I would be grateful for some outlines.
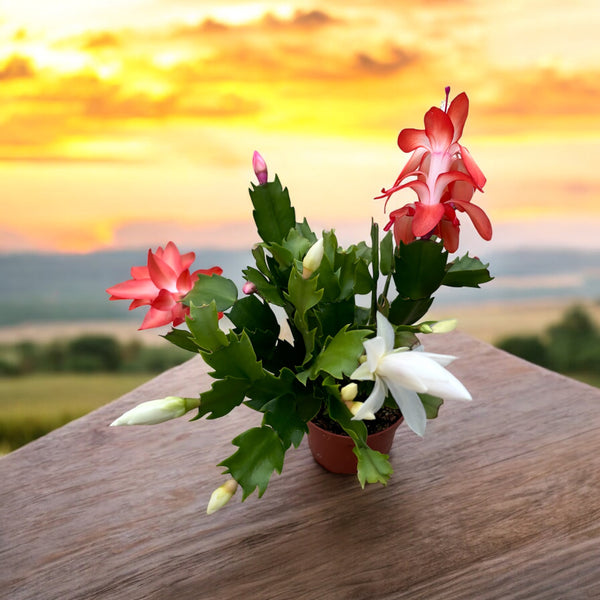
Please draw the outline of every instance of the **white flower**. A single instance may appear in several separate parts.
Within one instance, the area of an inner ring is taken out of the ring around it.
[[[132,425],[151,425],[161,423],[182,416],[187,412],[199,406],[199,399],[185,398],[170,396],[162,399],[147,401],[140,404],[126,412],[110,424],[111,426]]]
[[[356,380],[375,380],[373,391],[353,418],[355,420],[363,419],[370,413],[375,413],[381,408],[389,391],[400,409],[408,426],[419,435],[424,435],[426,423],[426,412],[417,393],[427,393],[445,399],[471,400],[471,396],[464,386],[444,367],[454,360],[453,356],[423,352],[414,352],[405,347],[394,349],[394,328],[382,314],[377,313],[377,336],[365,341],[366,361],[355,370],[350,377]]]

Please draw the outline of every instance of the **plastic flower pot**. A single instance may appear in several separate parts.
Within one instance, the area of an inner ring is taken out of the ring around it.
[[[353,451],[354,443],[350,436],[333,433],[322,428],[312,422],[308,422],[309,433],[308,442],[313,457],[317,463],[330,472],[341,474],[357,474],[357,458]],[[404,419],[402,417],[386,429],[367,436],[367,444],[371,448],[385,454],[389,454],[393,443],[395,432]]]

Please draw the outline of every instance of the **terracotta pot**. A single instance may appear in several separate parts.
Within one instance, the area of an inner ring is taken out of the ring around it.
[[[331,473],[348,474],[357,474],[357,458],[353,451],[354,443],[349,436],[332,433],[308,421],[309,432],[308,437],[309,448],[316,462]],[[385,454],[389,454],[396,430],[403,420],[402,416],[398,421],[383,431],[367,436],[367,444],[371,448]]]

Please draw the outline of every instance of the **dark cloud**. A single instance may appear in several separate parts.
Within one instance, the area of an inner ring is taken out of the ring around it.
[[[17,55],[12,55],[0,68],[0,80],[4,81],[8,80],[32,78],[35,74],[35,70],[29,58],[24,57]]]
[[[356,56],[356,63],[359,69],[364,72],[376,76],[393,74],[405,68],[418,60],[418,54],[410,52],[398,47],[394,47],[390,49],[388,58],[380,59],[375,59],[372,55],[365,53],[358,53]]]
[[[343,23],[342,19],[333,16],[321,10],[312,10],[308,11],[298,10],[289,18],[283,18],[271,13],[266,13],[260,20],[236,25],[227,24],[216,20],[212,18],[208,18],[195,25],[179,27],[173,33],[174,38],[196,37],[200,35],[223,34],[231,33],[237,36],[245,34],[286,32],[297,31],[311,31],[322,28]]]
[[[271,13],[267,13],[261,20],[261,24],[270,28],[277,28],[310,30],[341,23],[341,19],[334,17],[323,11],[319,10],[313,10],[307,11],[297,10],[290,19],[286,19],[275,16]]]

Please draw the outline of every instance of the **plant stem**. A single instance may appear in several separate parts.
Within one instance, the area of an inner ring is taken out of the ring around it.
[[[376,320],[377,306],[377,291],[379,276],[379,235],[378,226],[372,218],[371,232],[372,252],[372,275],[373,279],[371,299],[371,310],[369,320],[369,324],[374,324]]]

